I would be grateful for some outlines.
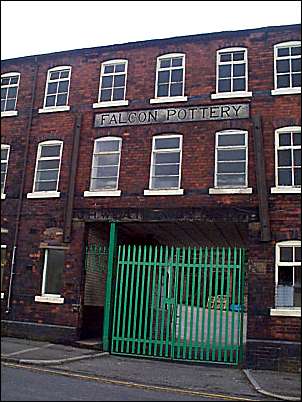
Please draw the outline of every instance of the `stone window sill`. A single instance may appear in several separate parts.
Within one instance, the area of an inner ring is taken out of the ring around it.
[[[180,102],[187,101],[187,96],[176,96],[174,97],[166,97],[150,99],[150,104],[168,103],[171,102]]]
[[[105,191],[105,190],[103,191],[85,191],[84,193],[84,197],[112,197],[112,196],[116,197],[121,196],[121,190],[115,190],[109,191],[111,190]]]
[[[209,194],[251,194],[253,190],[252,188],[210,188],[209,190]]]
[[[270,311],[270,315],[273,316],[286,316],[297,317],[301,317],[301,308],[271,308]]]
[[[272,90],[271,91],[271,95],[285,95],[300,94],[301,92],[301,87],[296,87],[298,88],[283,88]]]
[[[144,190],[144,195],[153,196],[159,196],[176,195],[182,195],[184,194],[184,190],[182,189],[174,189],[168,190],[169,189],[165,190]]]
[[[233,98],[251,97],[252,97],[252,92],[246,91],[239,92],[231,92],[219,93],[211,94],[211,99],[216,99]]]
[[[292,194],[301,194],[301,188],[295,187],[275,187],[271,188],[271,193],[274,194],[283,194],[287,193]]]
[[[2,112],[1,113],[1,117],[7,117],[16,116],[18,115],[18,111],[4,111]]]
[[[93,108],[97,108],[112,107],[124,106],[128,106],[129,102],[128,100],[118,100],[120,101],[103,102],[93,103]]]
[[[43,295],[41,296],[35,296],[35,302],[50,303],[59,304],[63,304],[64,302],[64,298],[60,296],[51,295],[49,296]]]
[[[33,199],[48,198],[59,198],[60,196],[60,192],[55,191],[51,192],[49,191],[42,192],[43,191],[39,192],[27,193],[27,198]]]
[[[70,110],[70,106],[66,105],[67,106],[60,106],[54,107],[42,108],[38,110],[38,113],[46,113],[59,112],[68,111]]]

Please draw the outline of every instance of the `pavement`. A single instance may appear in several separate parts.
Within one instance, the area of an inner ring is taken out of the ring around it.
[[[218,366],[211,364],[192,364],[150,359],[111,355],[106,352],[89,348],[69,346],[17,338],[1,337],[1,362],[22,365],[43,366],[58,373],[71,373],[88,378],[109,381],[113,381],[128,385],[161,387],[167,389],[181,390],[193,392],[200,392],[224,396],[234,397],[234,400],[247,400],[270,401],[278,400],[301,401],[301,373],[294,373],[266,370],[247,370],[238,368]]]

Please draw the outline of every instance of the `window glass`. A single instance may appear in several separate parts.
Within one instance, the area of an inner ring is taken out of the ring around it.
[[[177,136],[172,137],[158,137],[153,139],[152,163],[151,170],[151,178],[150,185],[151,189],[172,189],[179,188],[180,184],[180,174],[181,152],[181,137]]]
[[[119,167],[120,163],[121,139],[100,139],[95,141],[91,176],[90,187],[90,191],[107,190],[116,190],[118,187]]]
[[[43,294],[51,294],[60,295],[62,288],[62,279],[64,267],[64,250],[54,249],[47,249],[45,252],[44,278],[44,285]]]
[[[281,131],[279,133],[277,129],[276,140],[276,168],[277,186],[284,186],[297,187],[301,186],[301,132],[297,131],[296,129],[291,132],[290,128],[288,132]]]
[[[1,293],[3,290],[3,284],[2,286],[3,280],[3,275],[5,267],[7,262],[6,247],[1,245]]]
[[[68,97],[70,82],[71,68],[67,68],[69,69],[64,69],[56,71],[49,70],[48,74],[48,78],[46,88],[44,107],[66,106],[68,101]]]
[[[9,152],[10,148],[8,145],[1,145],[1,194],[4,194],[5,185],[7,173],[8,165]]]
[[[230,92],[247,91],[247,51],[245,50],[230,51],[226,52],[222,50],[218,52],[218,58],[217,56],[218,64],[217,87],[217,92]]]
[[[59,176],[60,163],[61,161],[62,143],[58,143],[54,144],[40,144],[38,148],[38,158],[36,166],[35,178],[34,183],[34,192],[43,191],[57,191]]]
[[[100,87],[99,102],[117,101],[121,100],[125,100],[126,84],[127,65],[127,61],[122,61],[114,63],[106,64],[108,63],[103,63],[101,71],[101,80]]]
[[[1,112],[11,111],[15,111],[16,109],[17,98],[19,83],[19,79],[20,75],[16,75],[12,75],[7,77],[1,78]]]
[[[301,47],[299,44],[285,45],[280,44],[276,46],[275,59],[275,84],[277,89],[294,88],[301,87]]]
[[[172,57],[168,56],[162,56],[158,58],[157,69],[157,76],[156,97],[165,97],[184,96],[184,55]]]

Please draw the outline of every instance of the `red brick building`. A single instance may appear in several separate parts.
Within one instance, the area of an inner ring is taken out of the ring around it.
[[[1,288],[2,330],[4,334],[71,343],[89,337],[103,337],[104,347],[116,353],[132,353],[117,342],[137,342],[132,352],[147,355],[139,346],[164,345],[164,354],[157,355],[152,348],[149,356],[246,364],[251,367],[296,368],[300,363],[301,292],[301,234],[300,229],[301,139],[300,100],[301,86],[301,46],[299,25],[291,25],[163,39],[24,57],[2,61],[1,82],[1,238]],[[166,266],[153,253],[166,245],[172,254]],[[132,259],[118,252],[116,245],[128,245],[133,252]],[[130,278],[135,266],[147,269],[130,283]],[[159,337],[152,338],[152,321],[156,317]],[[105,248],[95,261],[91,246]],[[132,312],[136,314],[139,333],[129,337],[136,325]],[[134,244],[142,255],[136,261]],[[200,346],[208,352],[205,358],[200,351]],[[235,347],[237,356],[228,360]],[[150,247],[150,254],[144,251],[143,245]],[[91,264],[97,268],[94,272],[88,269]]]

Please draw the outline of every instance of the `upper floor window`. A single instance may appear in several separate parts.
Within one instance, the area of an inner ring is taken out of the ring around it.
[[[214,183],[215,187],[236,188],[247,187],[248,183],[248,134],[246,131],[234,130],[225,130],[227,131],[217,132],[216,135],[215,178]]]
[[[59,177],[63,145],[63,141],[45,141],[38,145],[37,157],[33,189],[33,193],[42,192],[57,192],[58,188]]]
[[[271,190],[274,192],[279,192],[283,190],[286,192],[296,192],[300,191],[301,185],[301,127],[284,127],[276,130],[275,137],[275,158],[276,180],[276,188]]]
[[[101,107],[118,105],[127,105],[128,101],[125,100],[126,92],[127,70],[128,64],[128,60],[110,60],[112,61],[107,61],[102,64],[101,68],[100,83],[98,103],[94,104],[93,107]]]
[[[114,190],[118,190],[118,184],[120,164],[121,149],[122,139],[117,137],[106,137],[95,140],[93,156],[92,167],[91,179],[90,184],[90,191]]]
[[[16,107],[17,101],[18,92],[20,76],[20,73],[11,72],[13,73],[8,73],[1,75],[1,116],[10,115],[17,115]]]
[[[276,270],[275,279],[276,283],[275,294],[275,304],[276,308],[284,307],[301,308],[301,241],[284,241],[276,244]]]
[[[187,97],[184,96],[185,72],[185,55],[176,53],[174,54],[169,54],[163,55],[157,58],[156,82],[155,89],[155,99],[151,99],[150,102],[153,103],[165,101],[180,101],[187,100]]]
[[[181,169],[182,147],[182,135],[162,135],[153,137],[150,178],[149,188],[152,190],[179,189],[181,180]]]
[[[301,41],[293,41],[289,42],[280,43],[274,46],[274,74],[275,88],[272,92],[273,95],[280,94],[297,93],[301,92]]]
[[[216,84],[216,94],[212,94],[211,98],[234,97],[252,96],[252,92],[248,92],[248,65],[247,48],[225,48],[217,51],[217,61]]]
[[[51,109],[56,109],[69,110],[68,103],[69,91],[71,71],[71,66],[61,66],[57,67],[48,70],[48,72],[45,92],[44,105],[44,110]]]
[[[9,156],[10,146],[8,145],[1,144],[1,198],[5,198],[5,194],[4,192],[7,173]]]

